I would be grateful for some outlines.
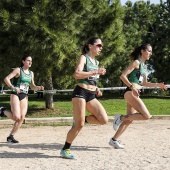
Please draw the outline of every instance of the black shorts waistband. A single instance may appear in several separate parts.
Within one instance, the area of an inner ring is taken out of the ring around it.
[[[95,93],[95,91],[91,91],[87,89],[85,89],[77,85],[74,90],[72,96],[72,98],[82,98],[86,100],[86,102],[88,102],[93,99],[95,98],[96,91]]]
[[[28,94],[22,93],[18,93],[18,94],[14,92],[11,92],[11,94],[13,94],[17,96],[18,96],[18,97],[20,101],[23,100],[27,95],[28,97]]]

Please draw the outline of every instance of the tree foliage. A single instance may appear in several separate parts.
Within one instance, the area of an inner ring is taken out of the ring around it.
[[[0,3],[0,37],[1,41],[0,50],[0,82],[3,82],[4,77],[8,74],[12,67],[19,67],[21,58],[24,53],[30,53],[33,58],[33,64],[31,69],[35,72],[35,76],[36,80],[41,79],[45,84],[46,89],[50,89],[54,88],[61,89],[73,88],[77,82],[73,77],[74,72],[78,58],[81,54],[80,49],[87,39],[93,36],[97,36],[102,39],[104,46],[102,53],[98,58],[100,65],[106,66],[107,74],[100,79],[99,86],[122,86],[119,76],[123,70],[129,63],[128,56],[134,48],[144,42],[149,42],[153,47],[153,58],[147,63],[155,70],[154,75],[159,81],[170,82],[168,64],[170,59],[169,50],[170,22],[170,13],[169,0],[160,4],[151,4],[150,1],[137,1],[134,5],[131,1],[127,1],[125,5],[121,7],[120,0],[68,0],[45,0],[41,1],[35,0],[2,0]]]
[[[150,38],[152,43],[154,47],[154,53],[153,58],[151,61],[151,65],[152,65],[155,72],[154,73],[154,77],[155,77],[160,81],[167,83],[169,83],[170,81],[170,75],[169,77],[170,72],[169,68],[170,58],[170,46],[169,42],[170,36],[170,1],[168,0],[168,1],[163,3],[163,2],[158,6],[156,7],[156,11],[152,11],[157,13],[157,16],[154,23],[153,22],[152,36],[151,34],[149,38]]]
[[[41,78],[46,82],[52,76],[55,88],[64,88],[73,87],[76,82],[73,78],[73,75],[77,60],[80,54],[80,47],[84,44],[85,40],[92,36],[97,36],[103,38],[105,49],[102,56],[99,58],[105,66],[111,65],[116,55],[122,47],[122,25],[121,20],[122,16],[120,2],[116,1],[111,5],[109,5],[109,1],[103,0],[88,1],[84,0],[80,1],[76,0],[72,0],[68,1],[64,0],[54,1],[47,0],[41,1],[32,1],[26,0],[21,3],[19,0],[15,1],[10,0],[6,1],[2,1],[0,5],[3,7],[1,11],[1,37],[4,41],[1,47],[1,60],[3,60],[3,64],[7,70],[12,67],[16,67],[21,56],[25,51],[31,53],[33,60],[33,64],[32,69],[36,71],[36,75]],[[8,73],[6,71],[2,76],[2,77]],[[46,87],[46,88],[50,87],[48,82]]]

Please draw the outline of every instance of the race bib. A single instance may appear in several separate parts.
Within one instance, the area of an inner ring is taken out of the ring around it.
[[[142,84],[143,82],[144,76],[142,75],[140,75],[139,79],[139,83]]]
[[[28,94],[29,85],[22,83],[21,82],[20,87],[21,92]]]
[[[94,80],[99,79],[99,74],[95,74],[97,75],[94,75],[90,77],[88,77],[88,80]]]
[[[95,80],[99,79],[99,74],[98,74],[88,77],[88,80]],[[96,69],[90,69],[90,72],[94,71]]]

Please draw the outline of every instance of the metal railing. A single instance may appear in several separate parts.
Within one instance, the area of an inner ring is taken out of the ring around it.
[[[51,94],[59,92],[59,93],[66,92],[71,92],[75,89],[68,89],[62,90],[55,89],[51,90],[47,90],[41,91],[37,91],[35,92],[46,93]],[[116,90],[124,90],[128,87],[108,87],[104,88],[98,88],[101,90],[113,90],[111,91]],[[159,89],[159,87],[145,87],[143,85],[141,89]],[[0,92],[0,93],[5,94],[6,92],[10,92],[12,90],[3,90],[3,87],[1,91]],[[170,88],[170,85],[165,85],[169,88]]]

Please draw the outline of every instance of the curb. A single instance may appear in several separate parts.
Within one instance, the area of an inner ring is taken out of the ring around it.
[[[74,117],[54,117],[52,118],[25,118],[23,122],[23,124],[27,124],[38,123],[55,123],[68,122],[72,122],[73,118]],[[14,122],[14,121],[10,119],[5,119],[7,120],[0,120],[0,125],[4,125],[13,124]]]
[[[170,115],[154,115],[153,114],[152,119],[157,119],[170,120]]]
[[[22,123],[25,124],[40,123],[58,123],[67,122],[71,122],[73,121],[73,117],[54,117],[52,118],[25,118],[24,122]],[[155,115],[154,117],[153,115],[151,119],[155,119],[156,121],[156,119],[163,120],[170,120],[170,115]],[[13,124],[14,122],[13,120],[7,119],[5,120],[0,120],[0,125],[6,125]],[[113,121],[114,120],[114,116],[108,116],[109,120],[109,121]]]

